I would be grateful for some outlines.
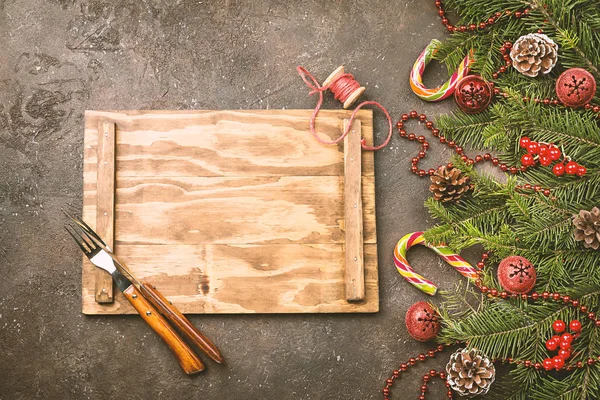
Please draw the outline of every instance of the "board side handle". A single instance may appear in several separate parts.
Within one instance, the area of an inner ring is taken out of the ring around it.
[[[114,221],[115,199],[115,179],[116,125],[113,121],[101,120],[98,124],[97,159],[98,165],[97,169],[96,210],[96,231],[105,241],[108,247],[114,248]],[[95,300],[99,303],[112,303],[114,300],[112,278],[110,274],[99,268],[95,268]]]
[[[365,282],[363,234],[362,179],[361,158],[362,154],[361,141],[361,120],[355,119],[349,132],[344,139],[344,192],[345,214],[345,292],[347,301],[363,301],[365,297]],[[350,120],[344,119],[344,131],[349,127]]]

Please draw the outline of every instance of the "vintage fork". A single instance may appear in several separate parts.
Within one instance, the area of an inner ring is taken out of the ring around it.
[[[212,359],[218,363],[223,363],[223,359],[217,347],[203,334],[168,300],[159,292],[154,285],[139,282],[126,266],[119,261],[112,251],[94,230],[80,218],[72,215],[68,212],[63,210],[67,216],[112,258],[116,268],[131,281],[147,300],[151,302],[157,310],[173,324],[193,343]]]
[[[204,367],[201,361],[189,346],[168,323],[165,319],[148,301],[129,279],[122,274],[116,266],[111,256],[99,246],[94,241],[86,231],[77,226],[66,225],[65,228],[75,241],[87,258],[96,266],[110,273],[115,283],[136,310],[148,324],[163,340],[173,352],[183,370],[188,374],[192,374],[202,371]]]

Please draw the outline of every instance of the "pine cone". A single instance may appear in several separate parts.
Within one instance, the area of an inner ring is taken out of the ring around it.
[[[477,349],[461,349],[452,355],[449,362],[446,367],[447,377],[447,381],[452,389],[459,393],[462,396],[472,397],[478,395],[487,393],[491,385],[495,379],[495,368],[490,359]]]
[[[534,33],[522,36],[514,43],[510,52],[510,56],[512,60],[513,67],[523,74],[530,77],[536,77],[540,72],[546,74],[550,72],[557,62],[558,54],[558,47],[554,41],[544,34]]]
[[[591,211],[581,210],[578,215],[574,215],[573,222],[575,226],[575,241],[583,241],[584,248],[591,248],[597,251],[600,246],[600,209],[597,207],[593,207]]]
[[[471,188],[470,182],[470,178],[459,169],[455,167],[448,168],[447,166],[443,165],[438,168],[434,175],[430,176],[431,184],[429,189],[433,194],[433,198],[438,201],[447,202],[459,200],[463,195],[467,191]]]

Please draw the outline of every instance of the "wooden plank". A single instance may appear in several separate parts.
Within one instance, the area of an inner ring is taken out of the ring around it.
[[[345,228],[345,285],[346,301],[362,301],[365,297],[363,251],[363,215],[361,177],[361,124],[359,120],[354,120],[350,130],[344,141],[344,157],[345,161],[344,184]],[[350,126],[350,119],[344,119],[344,131]]]
[[[142,280],[152,283],[177,307],[184,313],[220,314],[259,313],[302,313],[377,312],[379,308],[377,261],[377,244],[368,244],[364,246],[365,264],[365,301],[348,303],[345,299],[344,276],[343,272],[345,259],[343,245],[317,245],[276,244],[268,245],[119,245],[118,251],[132,272]],[[136,314],[120,292],[115,293],[115,302],[111,304],[97,304],[93,297],[93,280],[83,283],[83,313],[88,314]]]
[[[97,207],[96,220],[96,231],[104,240],[109,247],[114,248],[114,219],[115,197],[115,179],[116,181],[115,169],[116,126],[114,122],[103,120],[98,125],[98,129],[99,133],[98,138],[97,157],[98,161],[97,174],[97,182],[96,203]],[[113,281],[111,275],[99,268],[95,269],[95,300],[99,303],[111,303],[113,300]]]
[[[95,145],[92,138],[96,137],[98,120],[109,119],[119,122],[119,141],[117,145],[117,173],[119,177],[149,177],[204,176],[209,177],[238,176],[344,176],[343,146],[327,146],[316,141],[308,129],[308,122],[305,110],[257,110],[253,111],[231,111],[209,112],[202,111],[167,113],[155,111],[133,113],[115,112],[86,112],[86,130],[90,146],[85,154],[85,162],[96,163],[90,151]],[[316,125],[320,135],[327,139],[338,138],[342,131],[342,118],[348,115],[346,111],[328,111],[319,115]],[[361,110],[357,115],[363,122],[362,131],[365,138],[372,143],[373,131],[371,110]],[[374,152],[362,152],[364,175],[374,176]]]
[[[116,190],[118,201],[115,212],[119,227],[116,233],[116,244],[245,244],[290,243],[320,244],[345,242],[343,218],[344,212],[343,192],[344,178],[336,176],[284,176],[280,177],[224,177],[179,177],[163,178],[131,177],[119,178]],[[375,228],[374,197],[368,194],[374,192],[374,177],[364,176],[363,185],[366,191],[363,202],[365,211],[365,243],[376,243]],[[84,202],[89,205],[96,195],[92,187],[88,185],[84,189]]]
[[[97,215],[98,123],[108,119],[117,123],[115,206],[115,251],[139,278],[153,283],[185,313],[260,313],[377,312],[379,306],[378,287],[373,152],[362,152],[362,194],[364,230],[365,301],[352,303],[346,302],[344,276],[345,261],[344,170],[344,146],[323,146],[314,139],[307,128],[311,110],[262,110],[258,111],[136,111],[108,112],[86,111],[83,218],[94,228]],[[87,314],[127,314],[135,312],[118,291],[113,304],[98,304],[95,300],[95,267],[85,260],[83,267],[83,311]],[[350,117],[351,112],[323,110],[316,123],[320,134],[334,138],[342,133],[343,119]],[[367,144],[373,144],[372,111],[362,109],[358,114]]]

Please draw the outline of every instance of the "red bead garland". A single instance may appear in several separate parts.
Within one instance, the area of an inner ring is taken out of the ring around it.
[[[417,141],[421,144],[421,148],[416,157],[411,158],[411,172],[421,177],[433,175],[437,169],[432,168],[425,170],[418,167],[420,160],[426,157],[427,150],[431,147],[423,134],[418,136],[413,133],[408,133],[405,129],[405,123],[411,119],[419,119],[419,121],[424,123],[426,128],[430,130],[432,135],[438,138],[441,144],[445,144],[456,152],[466,164],[471,165],[485,161],[490,162],[505,172],[509,172],[513,175],[527,170],[527,166],[510,166],[500,162],[498,158],[494,157],[488,153],[470,158],[464,153],[464,148],[452,140],[447,140],[434,125],[433,122],[428,120],[426,114],[420,114],[415,110],[401,115],[401,120],[397,122],[396,126],[399,132],[400,137],[413,141]],[[517,186],[518,189],[523,189],[529,191],[539,192],[547,196],[551,195],[550,189],[544,189],[540,186],[527,184],[523,186]],[[448,164],[449,168],[453,164]]]
[[[499,21],[504,16],[512,16],[518,19],[529,14],[530,10],[529,8],[525,8],[524,10],[520,11],[505,10],[505,13],[497,12],[484,21],[477,23],[472,23],[468,25],[453,26],[446,17],[446,13],[443,7],[443,4],[441,0],[436,0],[435,5],[438,9],[438,14],[441,18],[441,22],[447,29],[450,33],[458,31],[460,32],[475,31],[478,29],[483,30]]]
[[[445,350],[445,345],[440,344],[435,348],[428,350],[427,353],[422,353],[417,357],[412,357],[405,363],[400,364],[400,365],[385,382],[385,386],[382,390],[384,400],[388,400],[391,393],[390,389],[393,385],[395,379],[399,379],[401,375],[405,372],[412,366],[416,365],[418,361],[424,362],[429,358],[434,358],[436,354]],[[432,377],[439,376],[444,382],[446,379],[446,372],[438,372],[434,370],[429,370],[429,378],[423,378],[424,384],[421,388],[421,397],[418,399],[424,399],[427,388],[427,384]],[[453,398],[453,392],[449,390],[448,393],[448,398]]]

